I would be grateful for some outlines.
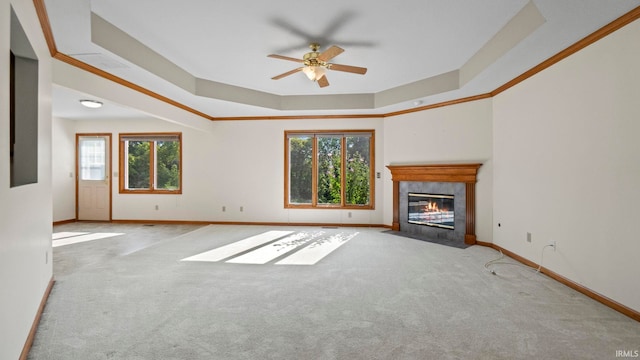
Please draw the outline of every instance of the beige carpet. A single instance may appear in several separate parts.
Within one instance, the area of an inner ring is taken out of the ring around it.
[[[485,270],[484,264],[500,255],[491,249],[477,246],[459,249],[384,233],[384,229],[241,226],[157,226],[75,223],[55,227],[54,233],[65,233],[66,244],[54,247],[54,272],[56,283],[46,306],[29,359],[404,359],[614,359],[618,350],[640,349],[640,324],[508,258],[492,266],[496,276]],[[89,234],[120,234],[111,236],[75,242],[68,239]]]

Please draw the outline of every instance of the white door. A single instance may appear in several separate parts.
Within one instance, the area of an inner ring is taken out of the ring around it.
[[[111,221],[111,206],[110,201],[111,197],[110,166],[110,152],[111,134],[106,135],[102,134],[96,135],[85,134],[77,136],[77,187],[78,191],[77,204],[77,220]]]

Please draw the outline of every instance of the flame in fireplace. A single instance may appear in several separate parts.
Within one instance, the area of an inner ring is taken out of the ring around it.
[[[451,195],[408,193],[408,223],[415,224],[424,225],[444,228],[449,229],[454,229],[455,216],[454,211],[454,197]]]
[[[424,207],[424,211],[427,212],[445,212],[449,210],[444,208],[442,209],[439,208],[437,203],[432,201],[429,201]]]

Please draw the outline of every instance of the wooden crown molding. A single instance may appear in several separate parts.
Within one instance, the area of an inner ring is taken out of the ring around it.
[[[538,73],[546,69],[577,52],[609,35],[636,20],[640,18],[640,5],[632,10],[580,40],[562,51],[551,57],[534,67],[517,77],[501,86],[489,93],[491,97],[495,96],[520,83]]]
[[[164,96],[131,82],[100,69],[90,65],[58,51],[52,31],[44,0],[33,0],[36,12],[40,22],[41,27],[51,55],[53,58],[103,78],[114,82],[118,84],[171,105],[209,120],[214,120],[211,116]]]
[[[43,0],[33,0],[36,12],[47,44],[49,49],[50,54],[53,58],[58,52],[54,37],[52,31],[47,11]]]
[[[387,115],[383,114],[349,114],[345,115],[303,115],[281,116],[260,116],[222,117],[213,117],[212,120],[217,121],[231,121],[264,120],[305,120],[328,119],[362,119],[383,118]]]
[[[54,39],[45,5],[43,0],[33,0],[42,29],[52,57],[56,59],[122,85],[136,91],[204,118],[211,121],[273,120],[336,119],[364,119],[393,117],[395,116],[484,99],[491,98],[501,93],[562,60],[640,18],[640,6],[637,7],[553,56],[508,82],[490,92],[473,96],[427,105],[421,107],[382,114],[319,115],[282,116],[228,117],[214,117],[140,86],[80,61],[58,51]]]
[[[128,81],[105,71],[85,63],[63,53],[58,52],[52,57],[70,65],[81,69],[108,80],[112,81],[130,89],[141,93],[166,103],[209,120],[214,120],[214,118],[204,113],[169,98],[147,89],[134,83]]]

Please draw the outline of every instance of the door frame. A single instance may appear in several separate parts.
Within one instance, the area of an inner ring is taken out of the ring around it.
[[[108,176],[109,210],[108,222],[112,222],[112,172],[113,152],[112,133],[76,133],[75,156],[75,215],[76,221],[78,221],[79,215],[79,141],[80,137],[107,137],[108,146],[109,146],[108,162],[107,167]]]

